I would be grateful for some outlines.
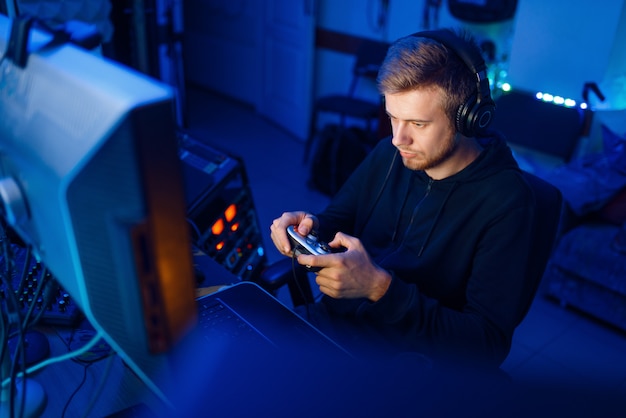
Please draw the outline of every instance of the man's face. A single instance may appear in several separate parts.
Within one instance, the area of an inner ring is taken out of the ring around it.
[[[453,157],[458,145],[458,136],[441,104],[442,91],[438,88],[429,88],[385,95],[386,110],[391,122],[393,136],[392,143],[398,149],[406,167],[413,170],[434,170],[444,168],[448,164],[454,162],[448,161]]]

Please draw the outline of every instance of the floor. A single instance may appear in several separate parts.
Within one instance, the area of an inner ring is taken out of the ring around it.
[[[626,334],[594,320],[544,297],[541,290],[526,318],[515,334],[512,349],[502,368],[516,381],[533,382],[538,391],[548,388],[566,387],[572,390],[554,398],[551,405],[542,405],[543,411],[554,410],[554,416],[559,416],[568,409],[583,416],[626,416]],[[272,220],[284,211],[301,209],[315,212],[324,207],[328,200],[326,196],[307,188],[308,166],[302,163],[304,144],[256,114],[247,106],[204,90],[191,87],[188,92],[187,128],[192,135],[223,151],[242,157],[248,173],[260,223],[267,233],[265,244],[270,261],[280,259],[269,238],[269,227]],[[288,297],[280,293],[279,297],[288,303]]]

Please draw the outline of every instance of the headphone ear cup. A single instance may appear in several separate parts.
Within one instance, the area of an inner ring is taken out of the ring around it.
[[[495,114],[495,103],[490,99],[476,103],[477,95],[473,94],[457,111],[455,124],[458,131],[465,136],[470,137],[474,137],[484,133],[492,121]]]
[[[472,131],[470,122],[471,110],[474,108],[476,100],[476,94],[473,94],[470,98],[459,107],[456,113],[455,123],[457,131],[465,136],[470,137],[474,136],[474,132]]]
[[[488,100],[484,100],[477,104],[468,117],[468,125],[474,136],[478,136],[484,134],[493,120],[495,113],[495,103],[489,98]]]

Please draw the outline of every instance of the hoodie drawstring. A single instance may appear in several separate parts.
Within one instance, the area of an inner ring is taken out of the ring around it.
[[[418,257],[421,257],[427,243],[440,217],[444,207],[446,205],[447,201],[456,187],[459,182],[454,182],[448,191],[438,210],[428,231],[426,235],[418,253]],[[432,180],[430,180],[429,186],[428,190],[430,190],[430,185],[432,184]]]

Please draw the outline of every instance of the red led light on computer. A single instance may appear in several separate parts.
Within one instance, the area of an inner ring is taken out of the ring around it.
[[[211,228],[211,232],[215,235],[219,235],[223,232],[224,228],[224,223],[223,219],[220,218],[213,224]]]
[[[226,209],[224,213],[225,218],[227,222],[231,222],[235,217],[237,213],[237,208],[235,204],[230,204]]]

